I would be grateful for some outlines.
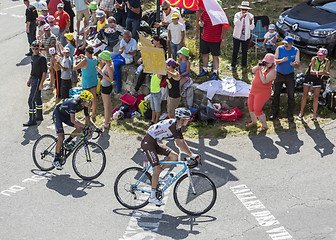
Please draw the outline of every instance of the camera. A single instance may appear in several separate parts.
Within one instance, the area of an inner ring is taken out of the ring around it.
[[[259,61],[258,66],[266,66],[266,62],[264,61],[260,62]]]

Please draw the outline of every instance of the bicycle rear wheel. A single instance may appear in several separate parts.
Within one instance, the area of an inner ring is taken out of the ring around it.
[[[76,174],[81,178],[85,180],[91,180],[96,178],[100,176],[104,170],[106,165],[106,156],[101,146],[97,144],[92,142],[88,142],[87,144],[82,143],[75,151],[72,160],[73,168]]]
[[[210,178],[205,175],[201,173],[195,172],[191,172],[191,178],[195,191],[193,191],[190,180],[187,174],[183,175],[177,182],[174,188],[173,194],[175,203],[180,210],[187,214],[197,216],[205,213],[209,211],[213,206],[216,200],[217,194],[216,188],[214,184]]]
[[[43,171],[49,171],[53,169],[54,168],[53,163],[52,165],[55,155],[55,150],[57,142],[57,138],[49,134],[45,134],[38,138],[34,144],[32,152],[33,161],[38,168]]]
[[[151,187],[151,176],[148,172],[144,173],[143,169],[138,167],[131,167],[122,171],[117,177],[115,181],[114,188],[114,192],[118,202],[127,208],[132,209],[138,209],[143,207],[148,204],[148,199],[150,195]]]

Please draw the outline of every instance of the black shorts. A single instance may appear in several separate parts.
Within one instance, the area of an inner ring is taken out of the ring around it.
[[[172,150],[168,147],[165,145],[159,143],[153,138],[150,135],[146,134],[143,139],[141,143],[141,147],[144,151],[149,161],[153,167],[157,166],[159,165],[159,161],[158,154],[161,155],[168,156]]]
[[[220,42],[216,43],[204,41],[202,38],[200,41],[200,52],[203,54],[207,54],[211,52],[212,55],[215,56],[219,56],[220,54]]]
[[[317,87],[322,87],[323,81],[322,79],[312,75],[308,74],[307,75],[306,73],[305,78],[303,85]]]
[[[102,88],[101,93],[106,94],[110,94],[112,91],[112,85],[111,85],[107,87],[103,87],[102,85]]]
[[[64,115],[60,113],[58,107],[54,109],[52,118],[55,126],[56,133],[64,133],[63,124],[61,123],[64,123],[72,127],[74,127],[74,125],[71,121],[70,119],[70,115]]]

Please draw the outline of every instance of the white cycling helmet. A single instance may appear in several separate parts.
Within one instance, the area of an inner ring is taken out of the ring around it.
[[[191,114],[190,110],[186,109],[188,108],[181,107],[183,108],[176,108],[175,111],[175,115],[177,119],[179,119],[184,118],[189,119],[191,118]]]

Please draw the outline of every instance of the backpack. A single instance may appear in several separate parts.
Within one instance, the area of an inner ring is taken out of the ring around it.
[[[145,116],[144,114],[148,108],[149,109],[150,109],[150,105],[149,100],[142,100],[139,105],[138,107],[140,112],[143,117]]]

